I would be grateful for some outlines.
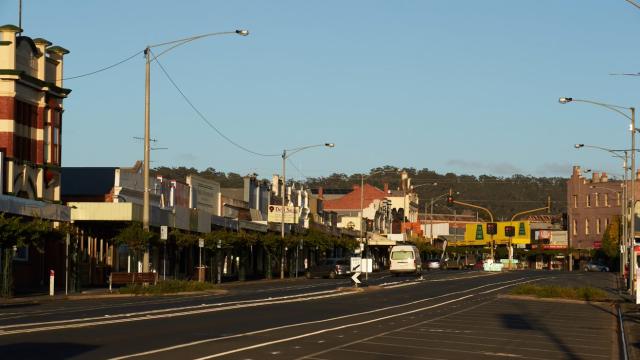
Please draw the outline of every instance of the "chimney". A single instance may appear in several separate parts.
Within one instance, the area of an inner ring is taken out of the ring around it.
[[[4,42],[0,47],[0,69],[16,70],[16,33],[23,31],[19,27],[12,25],[5,25],[0,27],[0,42]]]
[[[318,196],[319,198],[323,198],[323,188],[321,185],[318,189]]]
[[[272,178],[272,192],[273,192],[275,196],[280,196],[280,190],[281,188],[279,180],[279,175],[275,174],[274,174]]]
[[[39,52],[39,55],[37,59],[37,72],[36,76],[39,80],[46,81],[45,71],[46,67],[46,58],[45,53],[48,46],[53,45],[48,41],[41,38],[35,38],[34,42]]]
[[[572,178],[573,177],[577,177],[578,179],[581,175],[581,170],[580,166],[573,166]]]
[[[385,194],[388,194],[389,192],[389,185],[388,183],[384,183],[384,190]]]
[[[57,87],[63,87],[63,81],[62,81],[64,74],[63,67],[64,69],[63,60],[63,56],[69,53],[69,51],[59,46],[51,46],[46,49],[50,59],[54,60],[55,66],[55,74],[45,74],[45,78],[49,81],[54,83]]]
[[[599,183],[600,181],[600,173],[598,172],[593,172],[592,175],[592,182],[595,183]]]
[[[600,178],[600,182],[608,182],[608,177],[606,172],[603,172]]]

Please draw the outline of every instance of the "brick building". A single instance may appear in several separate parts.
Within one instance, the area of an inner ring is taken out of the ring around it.
[[[62,126],[63,100],[71,91],[62,87],[63,67],[63,58],[68,51],[41,38],[32,39],[26,36],[16,35],[23,30],[13,25],[0,26],[0,152],[2,156],[2,193],[24,198],[56,202],[60,200],[61,133]]]
[[[601,247],[603,234],[614,218],[622,216],[624,181],[610,180],[606,173],[593,172],[591,179],[583,177],[579,166],[574,166],[571,178],[567,182],[567,196],[568,234],[570,247],[577,249],[597,249]],[[640,188],[636,187],[637,194]]]

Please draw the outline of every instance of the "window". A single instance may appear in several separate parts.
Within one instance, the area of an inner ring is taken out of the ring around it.
[[[617,206],[620,206],[621,204],[621,194],[622,193],[618,192],[616,194],[616,202]]]
[[[585,219],[585,235],[589,235],[589,219]]]
[[[594,193],[595,205],[595,207],[599,207],[599,193],[595,192],[597,193]]]
[[[609,225],[609,220],[610,219],[606,218],[605,217],[604,226],[605,232],[608,227]]]
[[[394,260],[406,260],[413,259],[413,252],[411,251],[395,251],[391,253],[391,259]]]
[[[608,196],[609,195],[605,193],[604,195],[603,193],[604,197],[604,205],[605,207],[609,207],[610,206]]]
[[[588,194],[586,196],[586,207],[591,207],[591,196],[592,195]]]
[[[577,229],[578,225],[577,224],[577,220],[574,219],[572,225],[572,235],[576,236],[577,234]]]
[[[578,197],[577,195],[573,195],[573,207],[576,208],[578,207]]]
[[[596,234],[600,234],[601,232],[601,220],[598,218],[596,221]]]

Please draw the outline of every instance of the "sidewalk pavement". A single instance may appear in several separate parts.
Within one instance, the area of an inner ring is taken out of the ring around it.
[[[640,360],[640,305],[635,304],[635,297],[625,291],[626,285],[624,280],[618,277],[619,315],[622,320],[622,324],[624,331],[625,342],[628,358],[632,360]],[[623,344],[619,344],[622,350]],[[623,356],[619,357],[626,360]]]

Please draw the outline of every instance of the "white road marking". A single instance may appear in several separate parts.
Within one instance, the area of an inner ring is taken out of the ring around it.
[[[225,307],[220,307],[186,311],[182,312],[153,315],[145,315],[138,317],[132,317],[128,315],[124,318],[91,322],[73,323],[65,325],[56,325],[32,328],[12,330],[6,330],[0,329],[0,335],[6,335],[26,333],[75,328],[91,327],[95,326],[137,321],[155,319],[168,318],[191,315],[223,311],[233,309],[262,306],[276,304],[290,303],[342,296],[350,294],[342,292],[305,298],[299,298],[272,301],[256,302],[247,304],[233,305]],[[12,328],[21,325],[11,325]]]
[[[467,295],[462,297],[447,301],[437,304],[409,311],[403,313],[390,315],[370,320],[339,326],[332,328],[324,329],[295,336],[271,341],[231,350],[194,359],[195,360],[206,360],[258,348],[280,343],[286,342],[302,338],[307,337],[356,326],[360,326],[392,318],[422,311],[441,306],[468,298],[475,295]]]
[[[148,351],[144,352],[120,356],[111,360],[117,360],[148,355],[199,345],[210,342],[214,342],[234,338],[254,335],[289,328],[329,322],[379,312],[412,305],[441,298],[471,292],[480,289],[500,284],[513,283],[523,280],[525,278],[517,278],[517,279],[478,286],[477,287],[441,295],[430,298],[426,298],[403,304],[390,306],[382,308],[331,318],[281,326],[239,334],[200,340],[196,341]],[[528,281],[536,281],[537,279]]]
[[[172,308],[168,308],[153,310],[138,312],[119,314],[106,315],[94,317],[43,322],[27,323],[6,325],[0,326],[0,330],[28,327],[30,326],[51,325],[57,324],[74,323],[97,320],[101,320],[105,317],[115,318],[122,317],[140,316],[158,314],[166,312],[172,312],[208,308],[231,306],[242,304],[260,303],[266,301],[276,301],[288,299],[301,298],[319,295],[336,293],[338,290],[327,290],[329,291],[324,291],[295,295],[291,295],[273,298],[248,300],[217,303],[206,305],[197,305]]]

